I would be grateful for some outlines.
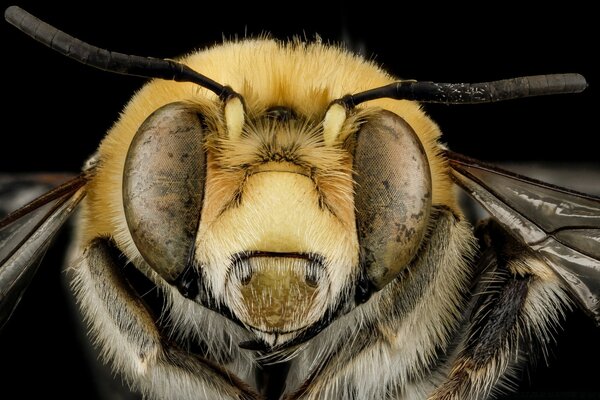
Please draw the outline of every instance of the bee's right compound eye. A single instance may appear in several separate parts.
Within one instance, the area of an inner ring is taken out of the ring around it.
[[[173,283],[185,269],[192,252],[201,212],[206,171],[206,158],[204,150],[204,134],[199,111],[192,106],[182,103],[171,103],[160,108],[150,115],[139,128],[129,147],[124,169],[123,190],[125,215],[134,243],[148,264],[169,283]]]
[[[356,186],[355,195],[356,222],[362,258],[371,287],[380,290],[399,275],[415,256],[426,231],[430,213],[432,192],[430,168],[423,146],[412,128],[404,119],[389,111],[380,111],[363,124],[356,135],[354,150],[354,166]]]

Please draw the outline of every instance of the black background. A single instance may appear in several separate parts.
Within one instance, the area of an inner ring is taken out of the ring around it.
[[[476,158],[496,162],[524,162],[558,166],[565,169],[582,167],[600,170],[597,119],[598,35],[598,14],[574,1],[555,7],[524,8],[523,4],[485,3],[485,8],[423,4],[396,2],[394,6],[370,2],[353,5],[344,2],[330,3],[289,2],[272,4],[249,2],[239,6],[229,2],[199,3],[191,7],[167,1],[155,6],[80,2],[78,6],[55,4],[43,5],[25,1],[19,5],[57,27],[88,42],[120,52],[159,57],[173,57],[235,37],[254,36],[267,32],[281,40],[295,35],[312,39],[318,33],[324,41],[338,42],[344,40],[401,78],[450,82],[491,80],[523,75],[578,71],[587,77],[590,87],[582,94],[528,99],[490,105],[466,106],[426,106],[428,112],[444,131],[444,141],[454,150]],[[145,82],[138,78],[110,74],[81,65],[43,47],[5,23],[0,23],[0,42],[2,54],[2,145],[0,149],[0,172],[49,171],[78,171],[132,94]],[[45,397],[68,394],[87,399],[94,399],[89,374],[68,314],[68,305],[59,287],[59,265],[55,262],[42,268],[17,313],[0,336],[1,386],[17,390],[18,395],[1,397],[28,398],[41,389]],[[521,390],[532,393],[545,393],[536,398],[558,398],[557,392],[600,392],[598,359],[600,332],[578,312],[569,315],[565,330],[557,335],[558,343],[550,358],[550,367],[541,364],[527,376]],[[49,253],[49,260],[58,260],[62,255],[57,248]],[[25,378],[28,384],[17,383],[17,378]]]

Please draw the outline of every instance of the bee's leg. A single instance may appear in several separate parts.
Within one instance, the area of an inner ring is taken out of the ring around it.
[[[85,250],[82,259],[74,268],[74,284],[77,298],[100,350],[105,359],[111,362],[114,368],[122,372],[135,387],[145,393],[155,393],[150,398],[255,399],[259,397],[240,380],[225,369],[202,357],[181,350],[161,335],[150,312],[125,279],[120,270],[121,264],[118,259],[121,255],[109,239],[99,238],[92,241]]]
[[[451,400],[483,399],[509,385],[511,377],[520,365],[540,355],[545,355],[545,347],[552,339],[552,335],[570,302],[557,277],[534,253],[505,231],[492,219],[479,226],[478,235],[484,250],[480,262],[487,264],[476,289],[475,298],[465,341],[462,350],[454,361],[447,379],[428,399],[433,400]]]

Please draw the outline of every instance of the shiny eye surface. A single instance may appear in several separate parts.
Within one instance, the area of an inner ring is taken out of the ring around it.
[[[356,133],[354,150],[355,192],[355,202],[357,227],[361,256],[370,283],[378,290],[397,277],[400,272],[408,265],[416,253],[427,228],[431,205],[431,176],[426,154],[420,141],[411,127],[402,118],[388,111],[381,111],[370,118]]]
[[[192,106],[182,103],[171,103],[160,108],[148,117],[140,127],[130,145],[125,164],[123,183],[123,196],[126,220],[134,242],[141,254],[149,265],[166,280],[172,283],[184,270],[190,258],[201,212],[206,171],[206,159],[204,149],[204,134],[199,111]]]

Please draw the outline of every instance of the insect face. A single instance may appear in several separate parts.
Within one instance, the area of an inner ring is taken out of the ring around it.
[[[168,103],[147,117],[133,137],[126,155],[123,170],[123,205],[127,227],[135,248],[152,270],[186,296],[209,308],[221,312],[255,332],[262,341],[273,347],[324,328],[337,316],[350,310],[367,299],[371,290],[379,290],[398,275],[413,258],[426,229],[431,199],[431,180],[427,158],[417,135],[404,120],[391,112],[381,111],[347,117],[334,107],[315,113],[316,117],[304,116],[292,108],[277,106],[255,111],[238,108],[236,114],[230,110],[239,100],[235,98],[222,109],[183,102]],[[390,165],[401,166],[403,174],[395,174]]]

